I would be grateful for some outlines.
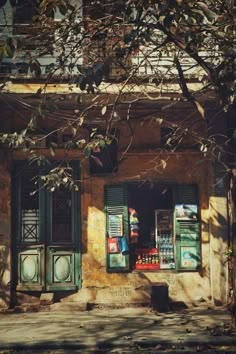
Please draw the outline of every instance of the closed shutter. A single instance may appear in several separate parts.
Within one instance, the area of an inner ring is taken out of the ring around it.
[[[80,217],[80,193],[73,190],[65,189],[58,189],[53,193],[42,187],[35,177],[40,175],[40,169],[36,167],[30,166],[25,162],[16,163],[16,170],[12,178],[13,182],[13,192],[12,205],[13,209],[14,265],[13,281],[16,286],[16,290],[29,291],[45,291],[68,290],[72,291],[81,287],[81,264],[80,231],[81,224]],[[79,163],[76,161],[70,164],[73,169],[73,177],[77,182],[79,179]]]
[[[20,291],[42,291],[45,285],[43,273],[45,257],[44,238],[44,209],[41,208],[44,198],[44,191],[37,182],[40,172],[38,167],[32,165],[28,166],[26,162],[22,161],[22,162],[15,163],[15,169],[12,178],[13,185],[12,202],[14,221],[12,224],[13,228],[12,229],[14,240],[15,241],[13,246],[14,250],[14,274],[13,276],[16,289]]]
[[[107,271],[112,272],[129,271],[129,251],[126,246],[128,246],[129,242],[128,238],[129,234],[128,221],[128,213],[127,196],[126,187],[123,185],[111,185],[105,187],[105,201],[106,223],[106,234],[107,266]],[[118,245],[118,249],[117,247],[110,248],[111,242]]]
[[[176,185],[175,192],[175,200],[176,204],[187,204],[191,205],[198,204],[198,190],[197,185],[193,184],[184,184],[182,185]]]
[[[46,284],[46,290],[50,291],[63,290],[75,290],[81,287],[81,261],[80,238],[80,227],[81,223],[80,218],[80,195],[79,191],[71,190],[68,188],[60,188],[52,193],[50,192],[47,193],[47,214],[46,218],[47,222],[47,240],[46,249],[47,253]],[[80,167],[78,161],[73,161],[69,165],[73,170],[72,176],[75,181],[79,181]]]
[[[196,185],[177,185],[175,189],[175,227],[176,249],[176,254],[177,270],[195,270],[199,269],[200,263],[200,232],[199,211],[198,194],[198,190]]]

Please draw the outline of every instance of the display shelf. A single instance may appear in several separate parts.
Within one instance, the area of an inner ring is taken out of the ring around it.
[[[135,264],[135,269],[138,270],[160,270],[160,264]]]
[[[159,249],[160,269],[175,269],[174,241],[173,230],[173,212],[170,210],[155,210],[155,231],[157,248]]]
[[[140,270],[156,270],[160,269],[159,256],[159,252],[157,248],[143,248],[141,249],[136,249],[136,253],[135,251],[136,256],[135,263],[135,269]]]

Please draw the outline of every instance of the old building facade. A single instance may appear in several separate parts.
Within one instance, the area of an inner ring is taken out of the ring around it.
[[[77,149],[65,150],[63,144],[72,132],[68,131],[53,134],[55,153],[51,154],[51,141],[44,136],[57,129],[58,120],[48,114],[53,119],[41,119],[39,123],[42,138],[32,147],[37,153],[47,157],[52,163],[51,168],[69,159],[75,180],[79,182],[79,190],[60,190],[50,191],[38,185],[34,177],[45,173],[48,167],[40,167],[27,163],[27,155],[22,147],[10,149],[3,144],[1,148],[0,171],[0,307],[5,308],[22,304],[39,305],[45,294],[50,294],[51,301],[60,305],[67,304],[109,305],[116,306],[151,304],[154,287],[168,286],[170,302],[179,302],[192,305],[202,302],[218,304],[227,304],[229,292],[228,266],[225,256],[227,252],[229,239],[229,223],[227,179],[219,166],[204,157],[204,152],[196,148],[196,140],[189,134],[171,150],[166,147],[167,140],[173,132],[178,136],[177,128],[181,125],[181,131],[190,129],[195,135],[208,136],[207,124],[188,102],[177,102],[167,111],[168,99],[178,96],[177,85],[171,84],[159,100],[143,100],[130,104],[131,98],[139,88],[128,89],[122,104],[117,109],[118,120],[112,125],[112,141],[109,147],[86,158]],[[8,77],[1,95],[1,124],[5,134],[22,131],[30,119],[33,110],[37,105],[37,98],[32,96],[44,85],[32,76],[8,71],[11,60],[2,61],[2,82]],[[62,97],[58,110],[59,117],[71,116],[76,109],[75,98],[79,90],[76,86],[69,92],[67,85],[55,83],[48,86],[49,95],[58,94]],[[92,130],[96,128],[96,134],[103,134],[110,111],[103,112],[95,108],[88,113],[86,124],[80,128],[81,137],[88,139]],[[215,100],[211,93],[206,93],[204,99],[209,111],[215,111]],[[101,100],[113,101],[115,85],[108,91],[101,92]],[[93,99],[93,94],[82,94],[81,107]],[[7,0],[4,9],[6,14],[12,14],[12,8]],[[211,125],[216,132],[221,132],[224,127]],[[154,97],[159,91],[152,88],[148,93]],[[46,67],[51,60],[43,58]]]

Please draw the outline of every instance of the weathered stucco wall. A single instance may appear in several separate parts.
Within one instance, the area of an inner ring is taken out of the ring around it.
[[[227,265],[224,260],[223,251],[227,249],[227,229],[225,228],[227,215],[227,204],[225,198],[212,196],[210,194],[211,177],[207,163],[198,164],[201,155],[194,153],[174,154],[168,157],[166,169],[149,171],[148,176],[157,182],[197,183],[199,187],[202,227],[201,233],[202,241],[201,249],[202,259],[202,269],[198,272],[181,272],[171,271],[141,272],[133,271],[123,274],[106,273],[105,230],[104,197],[104,186],[107,184],[132,180],[136,181],[146,177],[146,172],[153,166],[154,162],[158,164],[158,155],[149,153],[129,153],[119,167],[119,171],[114,175],[93,177],[89,175],[87,162],[83,163],[81,196],[82,224],[82,288],[76,293],[68,295],[64,293],[61,297],[61,301],[85,302],[95,304],[108,304],[117,305],[150,303],[151,295],[151,285],[159,282],[168,284],[170,298],[174,301],[181,301],[187,304],[194,304],[200,301],[223,303],[227,302]],[[0,262],[1,267],[0,278],[0,307],[9,306],[10,300],[11,263],[10,258],[11,251],[10,214],[10,176],[6,163],[2,163],[0,167],[0,186],[1,190],[0,219]],[[28,302],[37,302],[40,294],[30,295],[17,293],[17,303]],[[162,154],[159,158],[164,158]],[[210,206],[208,203],[210,196]]]
[[[203,300],[209,302],[215,297],[220,298],[222,302],[226,301],[225,295],[227,286],[227,266],[221,262],[221,255],[214,253],[214,261],[210,256],[214,247],[220,249],[227,246],[225,235],[214,235],[214,243],[210,244],[212,237],[209,233],[209,207],[208,202],[210,179],[207,163],[199,164],[200,155],[194,153],[190,154],[186,153],[182,155],[175,154],[168,158],[168,163],[165,169],[150,173],[154,181],[165,181],[181,183],[197,183],[199,187],[202,225],[202,244],[201,248],[202,258],[202,269],[198,272],[184,272],[178,273],[174,271],[139,272],[135,271],[125,274],[107,274],[106,269],[105,236],[104,193],[104,185],[117,182],[135,180],[139,178],[144,178],[148,169],[153,166],[154,159],[158,165],[158,156],[153,154],[128,154],[120,166],[117,175],[110,177],[92,177],[84,173],[83,178],[82,212],[83,230],[82,288],[78,293],[71,296],[65,301],[87,301],[93,303],[110,303],[114,305],[120,303],[145,303],[150,302],[151,285],[158,282],[168,283],[170,298],[174,301],[182,301],[188,304],[192,304]],[[216,202],[215,209],[227,207]],[[216,278],[219,278],[216,286],[212,286]]]

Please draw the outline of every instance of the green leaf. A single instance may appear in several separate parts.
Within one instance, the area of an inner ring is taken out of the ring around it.
[[[167,162],[164,160],[162,159],[160,160],[162,168],[165,169],[167,165]]]
[[[51,147],[53,148],[57,148],[58,146],[58,144],[54,142],[50,142]]]
[[[81,116],[79,119],[79,126],[82,126],[84,122],[85,118],[86,117]]]
[[[72,132],[73,136],[76,136],[77,132],[77,129],[74,127],[70,128],[72,129]]]
[[[84,150],[84,153],[86,157],[89,157],[91,154],[91,148],[88,146],[86,146]]]
[[[4,47],[5,51],[5,52],[9,58],[13,58],[14,54],[14,53],[13,49],[8,45],[6,43]]]
[[[156,122],[158,122],[160,124],[164,123],[163,122],[163,118],[156,118]]]
[[[5,52],[3,47],[0,47],[0,63],[4,57]]]
[[[203,118],[205,119],[205,111],[201,104],[196,100],[194,100],[194,102],[198,111],[202,117]]]
[[[103,140],[99,140],[99,146],[103,148],[106,146],[106,142]]]
[[[50,153],[54,158],[55,154],[55,151],[51,145],[50,147]]]
[[[102,115],[104,115],[105,114],[107,110],[107,106],[103,106],[102,110],[101,111]]]
[[[201,2],[198,1],[197,4],[197,6],[201,8],[205,15],[208,20],[210,21],[214,20],[217,16],[216,13],[209,9],[207,5],[205,4],[207,3]]]

